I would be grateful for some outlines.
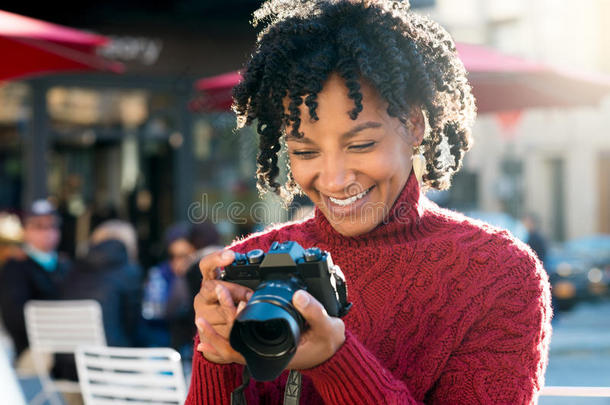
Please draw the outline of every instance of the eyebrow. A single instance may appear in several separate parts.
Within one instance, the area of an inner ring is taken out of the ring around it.
[[[371,128],[378,128],[382,126],[382,124],[378,122],[371,121],[367,121],[367,122],[360,124],[349,130],[341,135],[341,140],[345,141],[357,135],[360,131]],[[286,134],[286,141],[291,141],[310,144],[314,142],[309,139],[304,137],[298,138],[290,134]]]

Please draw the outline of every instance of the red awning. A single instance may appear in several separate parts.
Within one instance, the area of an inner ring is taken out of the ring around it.
[[[457,47],[458,53],[466,68],[476,101],[479,113],[520,110],[530,108],[561,107],[571,107],[598,104],[602,98],[610,94],[610,79],[606,76],[567,71],[529,60],[505,54],[482,46],[458,43]],[[200,92],[200,96],[191,102],[191,108],[196,111],[227,110],[231,105],[231,90],[241,79],[239,72],[231,72],[217,76],[201,79],[195,83],[196,89]]]
[[[60,71],[102,70],[118,73],[123,72],[124,68],[121,63],[110,61],[96,55],[96,49],[110,41],[106,37],[35,19],[0,10],[0,52],[3,62],[0,66],[0,80],[12,79],[41,74]]]
[[[606,76],[566,70],[533,61],[504,54],[492,49],[476,45],[457,43],[457,50],[468,72],[468,78],[472,86],[479,113],[519,110],[533,108],[591,106],[597,104],[610,93],[610,78]]]
[[[232,89],[242,78],[241,74],[236,71],[198,80],[195,84],[195,86],[199,93],[198,97],[190,102],[190,108],[194,111],[222,111],[230,109],[232,102]]]

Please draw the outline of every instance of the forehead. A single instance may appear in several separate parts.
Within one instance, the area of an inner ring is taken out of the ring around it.
[[[181,250],[193,248],[190,242],[184,238],[180,238],[172,242],[169,247],[169,250]]]
[[[317,94],[316,101],[317,105],[315,111],[320,121],[313,121],[309,119],[309,108],[304,102],[306,97],[303,97],[303,103],[299,106],[301,122],[300,127],[303,128],[310,124],[333,122],[353,123],[362,119],[379,118],[386,118],[388,104],[379,94],[372,84],[365,80],[360,79],[358,82],[359,86],[358,92],[362,95],[361,101],[363,109],[358,115],[357,120],[352,120],[349,115],[356,105],[354,100],[349,97],[350,90],[347,85],[345,80],[337,74],[333,72],[324,83],[321,91]],[[289,97],[285,97],[283,103],[286,114],[290,115],[288,108],[291,101]]]
[[[25,224],[26,225],[32,225],[36,226],[43,225],[53,225],[57,224],[58,221],[56,217],[52,215],[42,215],[40,216],[33,216],[26,219]]]

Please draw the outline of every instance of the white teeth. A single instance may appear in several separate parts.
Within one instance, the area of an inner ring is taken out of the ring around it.
[[[328,198],[334,203],[341,206],[346,206],[351,204],[365,196],[370,190],[370,188],[356,195],[346,199],[338,199],[331,197]]]

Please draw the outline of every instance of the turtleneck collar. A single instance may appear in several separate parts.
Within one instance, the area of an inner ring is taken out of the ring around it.
[[[47,272],[52,272],[56,270],[58,261],[58,254],[54,251],[50,252],[46,252],[39,250],[28,244],[25,244],[24,249],[27,255],[38,264]]]
[[[367,233],[352,237],[343,236],[333,228],[321,211],[316,207],[313,222],[317,229],[316,238],[331,245],[350,246],[356,247],[369,245],[373,243],[383,243],[406,242],[420,236],[423,231],[420,226],[427,199],[422,194],[417,180],[412,170],[406,183],[384,220],[375,228]]]

